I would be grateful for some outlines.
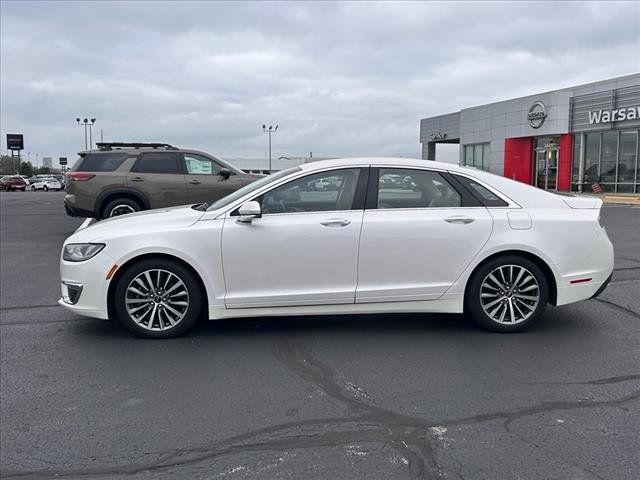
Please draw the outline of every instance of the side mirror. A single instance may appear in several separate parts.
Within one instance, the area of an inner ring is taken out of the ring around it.
[[[226,180],[227,179],[230,177],[232,172],[230,170],[223,168],[219,170],[218,175],[222,177]]]
[[[250,201],[241,205],[238,210],[239,216],[236,222],[243,223],[251,223],[254,218],[261,218],[262,215],[260,203],[256,201]]]

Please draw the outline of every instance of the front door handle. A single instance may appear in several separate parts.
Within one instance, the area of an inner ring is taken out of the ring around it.
[[[325,221],[321,222],[321,225],[328,227],[340,227],[347,226],[351,223],[349,220],[345,219],[330,219]]]
[[[197,185],[202,183],[199,180],[195,179],[188,181],[189,184]]]
[[[461,216],[452,216],[454,217],[449,217],[444,219],[446,222],[454,224],[468,224],[473,222],[474,220],[473,218]]]
[[[136,177],[131,178],[131,181],[136,182],[141,182],[145,180],[141,177],[138,176]]]

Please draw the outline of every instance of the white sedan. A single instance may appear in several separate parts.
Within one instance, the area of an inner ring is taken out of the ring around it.
[[[47,178],[40,178],[35,182],[31,184],[31,191],[41,190],[45,191],[52,190],[61,191],[62,187],[59,181],[51,176]]]
[[[257,316],[411,312],[465,313],[490,330],[505,332],[520,331],[540,318],[548,303],[558,306],[595,297],[608,285],[613,269],[613,247],[600,223],[601,199],[559,195],[478,170],[429,161],[401,159],[358,158],[309,163],[265,177],[209,205],[204,204],[147,211],[98,222],[71,235],[64,243],[60,264],[62,295],[59,304],[78,314],[105,319],[118,318],[133,334],[155,338],[176,336],[188,330],[201,315],[211,319]],[[331,184],[334,188],[318,191],[317,182]]]

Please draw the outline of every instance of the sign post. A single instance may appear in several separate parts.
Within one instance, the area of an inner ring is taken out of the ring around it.
[[[23,134],[6,134],[6,139],[7,147],[11,152],[11,164],[15,174],[19,174],[20,151],[24,149]],[[16,150],[18,153],[18,166],[16,167],[14,160],[15,152]]]
[[[65,174],[63,173],[66,171],[67,161],[67,157],[59,157],[59,163],[61,167],[61,173]]]

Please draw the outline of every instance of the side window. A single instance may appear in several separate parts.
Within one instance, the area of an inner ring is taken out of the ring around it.
[[[115,171],[128,157],[127,153],[108,152],[110,153],[90,153],[84,156],[79,170],[91,172],[106,172]]]
[[[262,196],[262,210],[264,214],[303,212],[312,212],[342,210],[347,210],[351,209],[354,199],[360,173],[360,168],[352,168],[319,173],[306,176],[292,181],[286,184],[273,189]]]
[[[454,178],[470,191],[473,195],[480,199],[483,205],[488,206],[495,206],[499,207],[508,206],[508,203],[480,184],[469,178],[458,175],[454,175]]]
[[[177,174],[183,173],[180,164],[180,155],[174,152],[151,152],[141,154],[132,169],[133,172],[146,173],[154,173]]]
[[[187,173],[192,175],[195,174],[200,174],[217,175],[221,167],[210,159],[200,155],[192,154],[184,154],[184,157]]]
[[[442,175],[436,172],[426,170],[412,169],[380,168],[379,173],[377,208],[381,209],[400,208],[427,208],[450,207],[460,207],[462,203],[461,196]]]

